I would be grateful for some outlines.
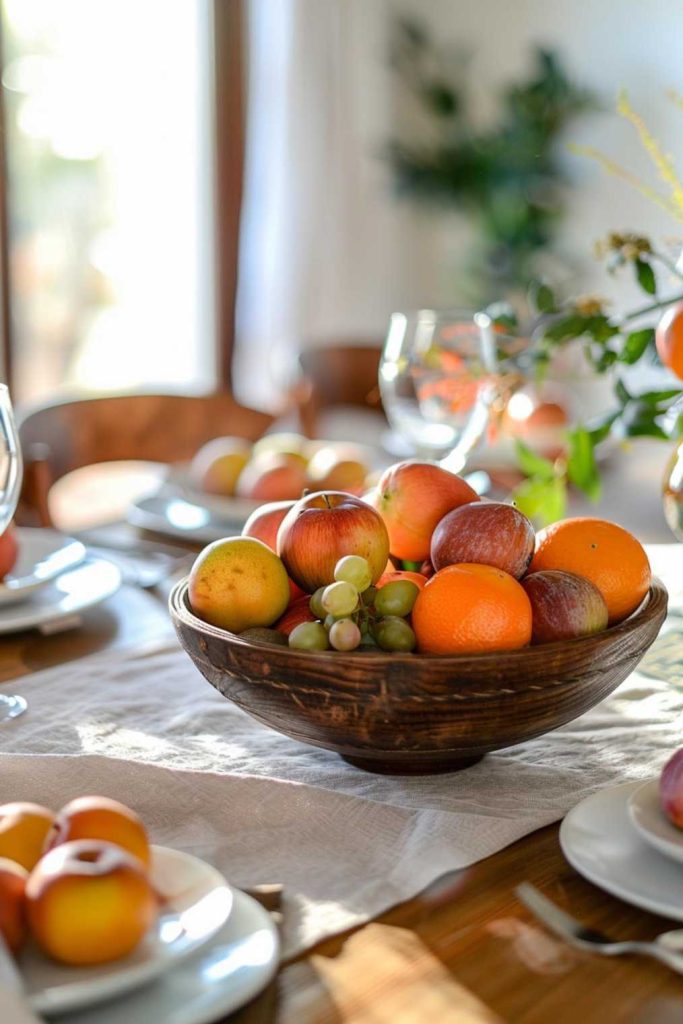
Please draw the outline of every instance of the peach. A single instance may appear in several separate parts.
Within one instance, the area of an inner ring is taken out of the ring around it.
[[[659,790],[661,805],[664,812],[671,822],[678,828],[683,829],[683,749],[678,749],[667,762],[661,772]]]
[[[246,465],[237,482],[237,494],[241,497],[268,502],[289,499],[299,499],[308,482],[305,465],[295,457],[285,454],[266,453],[254,458]]]
[[[328,445],[318,449],[310,460],[308,467],[308,474],[313,490],[334,490],[360,494],[364,489],[367,473],[367,469],[357,448],[350,445]]]
[[[26,869],[13,860],[0,858],[0,932],[11,952],[15,954],[19,951],[25,939],[27,929],[25,915],[25,889],[28,876]]]
[[[0,537],[0,579],[4,579],[5,576],[10,573],[16,563],[18,556],[18,543],[15,531],[11,524]]]
[[[422,573],[406,570],[393,570],[384,572],[375,585],[378,590],[388,583],[401,580],[407,580],[413,582],[421,590],[425,585],[428,579]]]
[[[119,801],[99,796],[81,796],[67,803],[56,816],[52,832],[48,838],[46,849],[52,849],[74,840],[101,840],[117,845],[136,857],[148,868],[150,861],[150,848],[145,827],[137,813]]]
[[[596,633],[606,629],[608,622],[608,609],[600,591],[591,581],[575,574],[557,570],[548,570],[532,573],[520,581],[528,596],[532,607],[532,644],[538,644],[571,639]]]
[[[146,871],[138,859],[119,846],[96,839],[83,839],[62,844],[45,854],[31,874],[26,885],[26,912],[30,931],[44,952],[59,962],[71,965],[94,965],[123,957],[135,948],[153,923],[158,911],[158,901]]]
[[[293,432],[279,432],[263,435],[253,446],[253,456],[257,458],[263,455],[285,455],[297,461],[305,467],[308,461],[311,442],[301,435]]]
[[[430,544],[433,531],[445,514],[461,505],[479,500],[475,491],[460,477],[431,462],[409,461],[393,465],[383,473],[372,501],[384,520],[389,535],[391,555],[402,560],[421,562],[430,557]]]
[[[41,857],[47,836],[54,824],[55,816],[52,811],[40,805],[28,802],[13,802],[0,806],[0,856],[14,861],[30,871]]]
[[[463,505],[446,514],[436,527],[431,540],[431,561],[436,572],[450,564],[463,563],[477,563],[491,565],[501,569],[518,579],[524,575],[533,557],[535,542],[535,533],[532,523],[516,507],[504,503],[480,501]]]
[[[200,488],[208,493],[225,496],[234,496],[238,479],[251,456],[251,445],[242,438],[232,437],[219,437],[208,442],[197,452],[190,466],[190,473],[192,478]]]

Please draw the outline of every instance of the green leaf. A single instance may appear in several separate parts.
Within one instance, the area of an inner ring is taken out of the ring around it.
[[[656,279],[654,271],[650,263],[637,258],[634,262],[634,266],[637,280],[640,286],[647,294],[652,295],[656,294]]]
[[[533,281],[529,287],[529,300],[537,312],[542,313],[552,313],[557,311],[557,304],[553,290],[546,284],[540,281]]]
[[[619,358],[621,362],[631,365],[638,361],[642,356],[650,344],[654,342],[654,328],[646,328],[631,333],[627,336]]]
[[[608,317],[601,314],[586,319],[585,330],[596,342],[605,343],[616,335],[620,333],[620,329],[610,321]]]
[[[565,516],[567,503],[566,484],[564,477],[555,477],[551,480],[529,479],[518,486],[512,493],[512,499],[515,505],[538,526],[544,526],[561,519]]]
[[[552,341],[560,341],[581,336],[585,331],[588,318],[575,313],[573,313],[562,317],[545,327],[544,333],[544,337]]]
[[[609,436],[613,425],[619,417],[619,412],[614,412],[605,418],[605,420],[589,430],[590,437],[594,447],[598,445]]]
[[[659,405],[663,403],[667,403],[671,400],[680,396],[683,392],[683,388],[665,390],[648,392],[642,393],[636,396],[638,401],[650,406]]]
[[[615,386],[615,393],[621,405],[625,405],[632,400],[632,396],[621,379],[617,379]]]
[[[518,465],[528,478],[530,477],[545,481],[552,480],[555,476],[555,468],[553,462],[537,454],[521,441],[516,440],[516,454]]]
[[[628,408],[624,412],[622,418],[626,436],[631,437],[645,436],[658,438],[664,440],[668,439],[668,435],[657,422],[657,417],[662,414],[657,408],[638,401],[632,401]]]
[[[599,499],[601,491],[601,481],[595,460],[592,434],[584,426],[578,426],[569,432],[568,436],[569,444],[569,453],[567,467],[567,473],[570,481],[587,495],[591,500],[595,501]]]

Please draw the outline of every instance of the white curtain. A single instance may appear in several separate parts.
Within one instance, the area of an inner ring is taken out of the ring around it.
[[[381,341],[391,310],[411,302],[415,291],[412,250],[420,264],[419,219],[409,204],[397,204],[392,198],[388,170],[381,154],[390,130],[390,72],[388,66],[389,2],[381,0],[254,0],[249,5],[249,59],[246,182],[242,227],[235,378],[240,397],[254,404],[274,405],[296,370],[296,354],[302,344],[345,339]]]

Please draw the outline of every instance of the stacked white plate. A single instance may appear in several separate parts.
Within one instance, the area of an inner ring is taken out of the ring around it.
[[[647,782],[630,782],[599,791],[586,799],[571,810],[562,823],[560,830],[560,843],[564,854],[572,866],[587,879],[613,895],[644,910],[683,922],[683,832],[670,822],[661,808],[659,797],[659,780],[655,778]]]
[[[55,632],[79,624],[81,612],[111,596],[121,585],[121,574],[113,564],[103,559],[88,557],[84,544],[53,530],[18,527],[15,531],[19,549],[17,562],[10,573],[0,583],[0,635],[36,628],[45,633]]]

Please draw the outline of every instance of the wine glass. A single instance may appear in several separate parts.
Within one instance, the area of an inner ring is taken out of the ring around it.
[[[11,402],[7,386],[0,383],[0,535],[7,529],[14,515],[19,499],[23,475],[23,465],[20,445]],[[0,694],[0,722],[16,717],[24,712],[27,706],[24,698],[16,695]]]
[[[392,315],[380,365],[379,379],[383,405],[392,428],[406,440],[420,457],[439,459],[442,467],[459,473],[485,434],[494,412],[503,410],[511,394],[527,380],[531,369],[530,341],[503,333],[486,313],[461,310],[440,311],[422,310],[412,313],[396,313]]]

